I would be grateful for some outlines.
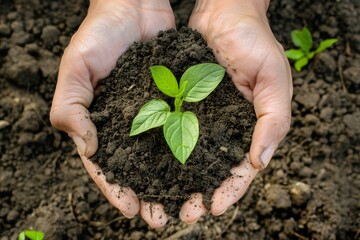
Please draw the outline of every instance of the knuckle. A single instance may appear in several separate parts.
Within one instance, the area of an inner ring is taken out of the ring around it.
[[[279,132],[279,136],[280,134],[281,138],[285,137],[290,130],[291,126],[291,114],[287,114],[280,119],[281,124],[279,130],[280,130]]]
[[[61,115],[57,114],[57,111],[52,108],[50,112],[50,122],[53,127],[57,128],[60,124],[60,119],[59,119]]]
[[[65,128],[64,124],[66,121],[67,114],[63,114],[65,113],[62,111],[59,110],[61,109],[54,107],[52,107],[49,116],[50,114],[50,121],[51,125],[57,129],[62,130],[62,131],[66,129]]]

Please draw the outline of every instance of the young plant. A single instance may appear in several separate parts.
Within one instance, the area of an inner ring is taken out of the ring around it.
[[[308,64],[309,60],[313,58],[317,54],[323,51],[331,46],[338,41],[334,38],[324,40],[320,42],[320,44],[316,50],[310,51],[313,46],[313,41],[312,36],[308,28],[305,27],[301,30],[292,30],[291,35],[292,41],[295,46],[301,49],[290,49],[285,52],[287,58],[295,61],[294,64],[295,69],[299,72],[302,68]]]
[[[26,230],[24,231],[23,231],[19,234],[18,239],[19,240],[24,240],[28,239],[33,240],[42,240],[44,237],[44,233],[40,231],[32,230]]]
[[[212,63],[202,63],[191,67],[186,70],[182,76],[179,83],[171,71],[164,66],[151,66],[150,70],[155,83],[159,90],[165,94],[174,98],[174,110],[172,113],[170,106],[164,100],[158,99],[151,100],[142,107],[132,123],[130,136],[134,136],[153,128],[163,126],[163,133],[166,141],[176,159],[177,159],[184,165],[194,148],[198,139],[199,133],[199,127],[198,120],[195,114],[189,111],[182,112],[181,108],[183,101],[190,102],[199,102],[208,96],[218,85],[224,77],[225,71],[220,65]]]

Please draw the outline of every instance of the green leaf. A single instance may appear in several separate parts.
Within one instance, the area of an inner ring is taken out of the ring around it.
[[[293,30],[291,33],[291,37],[293,42],[295,46],[300,47],[304,52],[308,52],[312,48],[313,42],[313,40],[310,31],[308,30],[309,29],[305,27],[301,30]]]
[[[302,58],[298,60],[294,63],[294,68],[295,66],[296,71],[300,72],[302,68],[303,67],[307,65],[308,63],[308,58],[304,57],[305,58]]]
[[[308,60],[312,59],[315,55],[315,51],[312,51],[308,53],[306,57],[308,58]]]
[[[18,240],[25,240],[25,232],[24,231],[20,233],[18,237]]]
[[[165,122],[170,113],[170,106],[163,100],[152,100],[148,102],[140,109],[140,110],[136,117],[133,120],[131,129],[130,136],[133,136],[141,133],[153,128],[157,127],[162,126]]]
[[[337,39],[331,38],[333,39],[327,39],[321,42],[320,43],[319,47],[314,51],[317,53],[323,52],[326,48],[328,48],[337,42]]]
[[[305,56],[304,52],[300,49],[289,49],[291,50],[286,50],[285,53],[288,59],[295,60],[297,60]]]
[[[205,63],[199,64],[188,68],[182,76],[180,82],[180,87],[186,80],[188,83],[183,94],[184,100],[188,102],[196,102],[200,101],[205,98],[216,88],[223,78],[225,74],[225,69],[219,65],[214,63]]]
[[[157,87],[165,94],[171,97],[176,97],[179,91],[178,87],[178,83],[175,77],[171,71],[167,68],[164,66],[153,66],[149,68],[151,69],[150,70],[153,78]]]
[[[194,148],[198,139],[199,133],[199,125],[198,120],[195,114],[191,112],[183,112],[185,113],[178,112],[174,112],[170,114],[163,127],[163,130],[166,141],[170,148],[174,156],[184,165]]]
[[[21,232],[19,235],[18,239],[20,240],[24,240],[26,239],[25,236],[30,239],[33,240],[42,240],[44,237],[44,233],[39,231],[31,230],[28,230]]]
[[[179,91],[177,96],[175,97],[180,98],[181,98],[183,94],[188,83],[188,81],[185,81],[181,83]]]

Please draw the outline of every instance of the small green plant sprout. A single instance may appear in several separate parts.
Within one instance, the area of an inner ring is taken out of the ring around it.
[[[33,240],[43,240],[44,238],[44,233],[40,231],[32,230],[26,230],[24,231],[23,231],[19,234],[18,239],[19,240],[24,240],[28,239]]]
[[[323,51],[331,46],[338,41],[334,38],[321,41],[317,49],[313,51],[310,50],[313,46],[313,41],[312,36],[308,28],[304,27],[303,29],[299,30],[292,30],[291,35],[292,41],[295,46],[301,49],[290,49],[285,51],[287,58],[295,61],[294,66],[296,71],[300,72],[302,68],[308,64],[309,60],[313,58],[317,54]]]
[[[159,65],[150,67],[151,74],[156,85],[160,91],[169,96],[174,98],[174,111],[172,112],[170,106],[164,100],[158,99],[151,100],[144,105],[134,119],[131,127],[130,136],[134,136],[153,128],[163,126],[163,133],[166,141],[176,159],[184,165],[193,150],[197,142],[199,135],[199,124],[196,115],[192,112],[188,111],[182,112],[181,108],[183,101],[188,102],[199,102],[208,96],[219,84],[223,78],[225,73],[225,69],[219,65],[214,63],[204,63],[192,66],[185,71],[182,75],[179,84],[176,78],[170,70],[164,66]]]

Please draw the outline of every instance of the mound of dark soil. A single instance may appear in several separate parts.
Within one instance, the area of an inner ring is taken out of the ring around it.
[[[230,176],[230,168],[241,161],[249,150],[253,129],[256,119],[252,105],[245,100],[234,86],[230,79],[227,75],[217,89],[207,98],[199,103],[184,103],[183,110],[195,112],[199,119],[200,133],[198,144],[184,166],[174,158],[163,136],[162,128],[158,128],[134,137],[129,136],[132,121],[139,110],[146,102],[152,99],[166,99],[171,107],[174,99],[168,98],[157,89],[149,71],[149,67],[155,65],[163,65],[172,70],[178,80],[188,67],[202,62],[216,62],[211,50],[206,45],[200,34],[188,28],[183,28],[178,31],[170,30],[160,33],[158,37],[147,43],[136,43],[119,59],[115,69],[110,76],[100,82],[99,92],[90,109],[91,117],[98,128],[99,150],[91,160],[98,162],[108,180],[132,188],[142,199],[163,203],[167,212],[176,217],[183,202],[189,198],[190,194],[198,192],[204,193],[208,207],[214,190],[225,178]]]

